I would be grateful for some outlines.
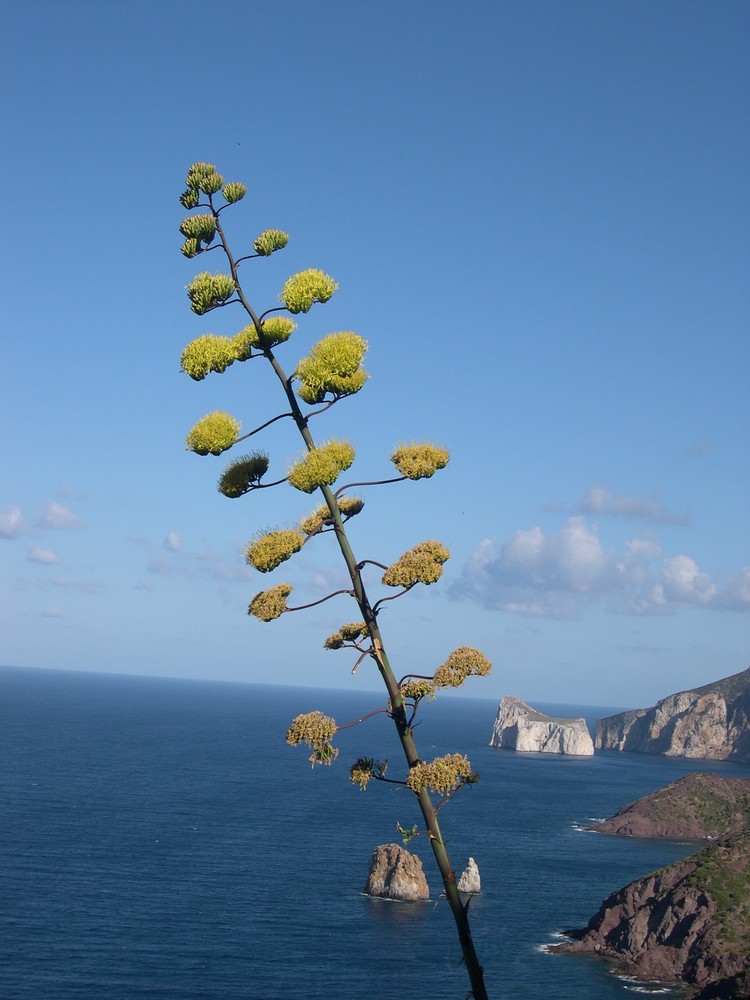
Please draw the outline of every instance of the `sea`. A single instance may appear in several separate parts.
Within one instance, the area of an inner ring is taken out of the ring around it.
[[[362,893],[372,852],[378,844],[401,841],[396,827],[418,822],[412,795],[397,784],[374,783],[363,793],[347,779],[350,763],[360,755],[390,759],[389,777],[400,775],[400,750],[384,713],[337,734],[340,756],[333,766],[311,768],[304,749],[287,747],[283,736],[293,715],[319,708],[343,725],[383,706],[381,697],[365,693],[37,669],[0,668],[0,996],[5,1000],[346,1000],[465,1000],[469,985],[426,836],[414,838],[408,845],[423,861],[431,892],[430,902],[407,904],[369,898]],[[482,891],[469,909],[474,937],[492,1000],[605,1000],[647,993],[680,996],[673,986],[632,982],[596,958],[550,954],[547,949],[566,928],[584,926],[611,890],[699,849],[697,844],[615,838],[584,831],[583,826],[693,770],[749,777],[750,765],[598,752],[592,759],[518,753],[488,747],[497,703],[447,695],[422,708],[416,735],[421,756],[465,752],[480,775],[479,784],[461,790],[439,813],[453,863],[459,872],[472,856],[481,870]],[[591,724],[617,707],[538,705],[552,714],[583,715]]]

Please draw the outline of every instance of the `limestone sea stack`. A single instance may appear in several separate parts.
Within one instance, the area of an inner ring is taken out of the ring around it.
[[[504,696],[499,703],[498,710],[489,746],[525,752],[536,752],[583,756],[591,756],[594,752],[594,746],[584,718],[558,718],[545,715],[537,711],[519,699],[512,696]]]
[[[627,751],[687,758],[750,761],[750,667],[742,672],[704,686],[670,695],[649,709],[636,709],[599,720],[596,725],[595,744],[598,749]]]
[[[368,877],[364,890],[365,894],[389,899],[412,902],[429,899],[429,891],[420,858],[406,850],[398,844],[393,843],[378,846],[371,857]]]
[[[476,862],[473,857],[469,857],[466,868],[460,877],[457,884],[459,892],[475,895],[481,893],[481,882],[479,870]]]

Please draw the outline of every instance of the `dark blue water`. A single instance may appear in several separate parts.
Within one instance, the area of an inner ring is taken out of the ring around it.
[[[343,1000],[364,995],[370,1000],[462,1000],[468,988],[446,903],[409,905],[373,900],[361,895],[371,851],[380,843],[398,840],[395,824],[417,822],[411,794],[382,784],[361,793],[348,783],[348,765],[358,755],[391,756],[394,773],[400,755],[383,716],[338,735],[342,755],[333,767],[310,770],[305,753],[285,746],[284,731],[294,714],[320,707],[343,724],[377,705],[374,695],[48,671],[0,669],[0,994],[5,1000],[165,998],[227,1000]],[[543,948],[561,928],[584,925],[610,890],[694,850],[690,845],[622,840],[580,832],[577,824],[602,816],[693,769],[747,776],[750,767],[606,753],[587,760],[521,754],[487,748],[495,712],[494,703],[444,698],[427,707],[416,737],[422,757],[463,750],[482,774],[479,785],[462,791],[439,815],[457,869],[472,855],[480,866],[483,892],[471,910],[474,934],[492,1000],[603,1000],[625,996],[632,987],[593,959],[545,954]],[[439,888],[428,844],[420,837],[408,846],[423,858],[434,898]]]

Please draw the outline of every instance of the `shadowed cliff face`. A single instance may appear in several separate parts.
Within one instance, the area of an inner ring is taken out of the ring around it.
[[[750,760],[750,668],[742,672],[704,687],[671,695],[648,709],[637,709],[599,720],[596,725],[595,748],[695,758]]]
[[[623,807],[611,819],[587,826],[587,830],[616,835],[638,837],[661,837],[684,840],[712,840],[750,828],[750,778],[727,778],[711,773],[691,773],[657,791]]]
[[[550,949],[562,953],[592,953],[614,961],[629,973],[644,979],[677,980],[704,989],[704,999],[721,996],[719,984],[734,978],[738,984],[750,971],[750,832],[745,832],[711,845],[698,854],[631,883],[608,897],[584,930],[566,931],[573,940]],[[746,993],[728,993],[727,996],[742,997]]]

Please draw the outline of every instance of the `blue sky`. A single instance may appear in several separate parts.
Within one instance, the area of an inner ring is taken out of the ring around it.
[[[286,579],[309,601],[343,584],[342,567],[326,536],[267,578],[246,567],[242,549],[259,528],[294,525],[315,503],[285,486],[230,502],[214,489],[226,460],[184,451],[185,434],[209,410],[226,408],[250,428],[281,411],[275,385],[259,364],[239,365],[197,384],[178,371],[182,347],[201,333],[235,333],[243,323],[234,307],[195,317],[183,288],[207,264],[180,255],[183,177],[193,160],[207,160],[250,188],[246,200],[223,216],[237,250],[269,226],[291,234],[286,251],[245,265],[244,287],[261,310],[271,307],[290,273],[319,266],[341,285],[330,304],[313,308],[278,355],[288,371],[327,332],[352,329],[369,340],[368,385],[315,421],[316,438],[349,437],[358,449],[350,480],[388,478],[388,455],[398,442],[429,439],[451,448],[451,464],[432,480],[371,488],[350,533],[357,556],[389,563],[415,542],[437,537],[452,550],[441,583],[389,604],[380,619],[397,672],[430,673],[457,645],[477,645],[495,662],[494,674],[466,692],[474,696],[632,706],[742,670],[750,663],[748,473],[749,7],[744,3],[647,2],[345,3],[29,3],[4,12],[4,318],[3,467],[0,501],[2,588],[0,663],[369,689],[379,682],[367,665],[352,678],[349,654],[323,651],[322,638],[357,614],[343,598],[264,626],[244,613],[254,592]],[[283,420],[257,439],[280,477],[302,449]]]

